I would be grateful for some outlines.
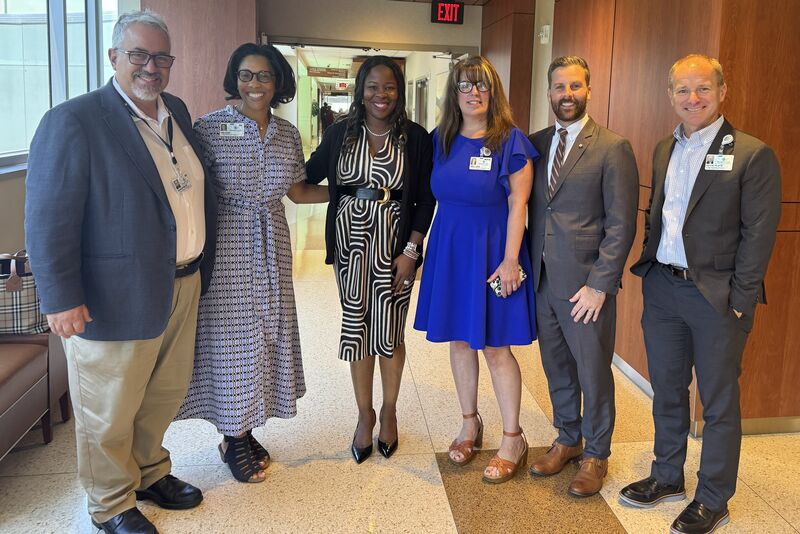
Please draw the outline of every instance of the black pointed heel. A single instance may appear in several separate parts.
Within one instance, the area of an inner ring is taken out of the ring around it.
[[[377,444],[378,449],[381,455],[388,459],[397,449],[399,440],[395,439],[390,445],[378,439]]]
[[[353,457],[357,464],[360,464],[366,460],[372,454],[373,450],[373,444],[371,440],[369,445],[362,448],[356,447],[355,442],[356,436],[358,432],[358,423],[350,449]],[[375,414],[373,409],[373,419],[377,419],[376,418]],[[373,425],[374,428],[374,422]]]

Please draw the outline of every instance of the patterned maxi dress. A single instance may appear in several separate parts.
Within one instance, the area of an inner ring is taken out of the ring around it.
[[[306,178],[301,139],[295,127],[283,119],[272,116],[263,141],[259,137],[257,124],[229,106],[198,119],[195,129],[215,178],[219,205],[216,260],[209,290],[200,300],[196,343],[195,367],[188,393],[177,419],[200,418],[212,422],[222,434],[236,435],[264,424],[269,417],[289,418],[296,415],[296,402],[306,391],[303,372],[292,278],[290,235],[282,200],[291,185]]]
[[[369,356],[392,357],[393,350],[404,342],[404,330],[412,286],[408,286],[398,295],[392,295],[392,259],[398,237],[400,206],[399,201],[390,201],[384,204],[375,201],[359,199],[351,196],[341,196],[336,217],[336,239],[334,265],[343,313],[339,358],[346,361],[357,361]],[[382,147],[374,156],[370,155],[365,129],[363,125],[354,150],[342,148],[337,167],[337,184],[376,188],[402,189],[403,183],[404,153],[387,136]]]

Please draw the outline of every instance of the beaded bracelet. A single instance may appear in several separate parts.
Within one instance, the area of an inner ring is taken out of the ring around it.
[[[416,260],[421,256],[417,249],[418,246],[415,243],[408,241],[402,253],[411,259]]]

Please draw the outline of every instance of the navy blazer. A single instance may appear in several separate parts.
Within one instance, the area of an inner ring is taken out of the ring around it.
[[[729,313],[729,307],[742,312],[746,319],[738,323],[749,331],[752,325],[756,303],[766,303],[764,279],[775,241],[781,206],[781,179],[779,162],[771,148],[758,139],[735,129],[726,119],[706,154],[724,153],[735,157],[731,171],[707,170],[701,167],[690,196],[682,232],[689,272],[702,295],[722,315]],[[645,215],[645,229],[642,255],[630,270],[637,276],[644,277],[655,262],[662,231],[662,219],[667,169],[676,141],[675,136],[671,135],[659,142],[654,150],[650,200]],[[731,135],[735,141],[720,150],[725,135]]]
[[[52,314],[86,304],[93,321],[87,324],[82,338],[107,341],[149,339],[157,337],[165,330],[171,311],[176,263],[176,223],[156,166],[120,95],[110,81],[104,87],[60,104],[47,112],[39,124],[30,148],[26,184],[25,227],[26,245],[37,284],[43,313]],[[201,269],[203,292],[207,288],[214,261],[216,233],[216,197],[207,169],[205,175],[205,208],[206,238]],[[200,148],[193,134],[191,118],[185,104],[175,96],[162,92],[163,100],[203,165]]]

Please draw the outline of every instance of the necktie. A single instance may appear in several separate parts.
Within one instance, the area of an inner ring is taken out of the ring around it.
[[[567,128],[559,128],[558,133],[560,137],[553,162],[548,186],[549,198],[552,198],[555,191],[556,184],[561,166],[563,162],[566,146]]]

